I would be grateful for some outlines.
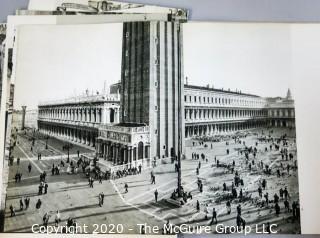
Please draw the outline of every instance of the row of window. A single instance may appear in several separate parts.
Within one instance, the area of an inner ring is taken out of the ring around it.
[[[191,119],[206,119],[233,118],[252,117],[256,117],[267,116],[267,111],[263,110],[239,110],[219,109],[186,109],[185,112],[185,118],[186,120]]]
[[[38,113],[39,113],[40,117],[42,115],[47,115],[51,116],[58,115],[63,115],[79,113],[100,113],[102,109],[100,108],[93,109],[87,108],[89,109],[84,108],[82,109],[40,109]]]
[[[282,116],[290,117],[288,116],[294,117],[294,109],[283,109],[281,110],[270,110],[269,112],[269,116],[274,117],[284,117]]]
[[[239,98],[232,98],[218,97],[214,97],[196,96],[186,95],[184,96],[184,100],[185,102],[194,103],[205,103],[229,105],[233,104],[242,105],[253,106],[257,106],[259,105],[261,106],[265,103],[261,100],[258,101],[254,100],[250,100]]]

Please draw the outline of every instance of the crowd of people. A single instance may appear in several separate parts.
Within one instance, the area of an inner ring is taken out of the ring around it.
[[[278,180],[282,178],[281,182],[285,184],[284,175],[290,176],[290,170],[297,171],[297,161],[294,157],[294,153],[290,148],[289,139],[285,133],[279,137],[272,136],[273,131],[270,131],[268,136],[260,137],[253,146],[247,146],[245,140],[246,136],[242,139],[234,137],[235,150],[238,151],[238,163],[233,159],[232,164],[220,161],[214,156],[214,164],[210,167],[223,167],[227,169],[228,173],[234,174],[233,182],[228,186],[225,181],[222,185],[222,190],[225,195],[226,201],[226,215],[231,214],[232,206],[236,206],[237,213],[235,222],[238,227],[243,227],[247,223],[241,213],[241,205],[245,198],[256,202],[260,208],[268,209],[273,208],[275,216],[279,216],[282,213],[287,214],[293,221],[300,220],[300,209],[298,201],[291,199],[287,186],[280,188],[278,194],[276,191],[273,195],[273,199],[270,199],[269,192],[273,190],[267,186],[269,178],[274,180],[275,175]],[[261,174],[264,177],[258,180],[257,197],[253,192],[246,189],[246,184],[243,178],[241,178],[241,173],[247,174],[248,171]],[[198,177],[201,169],[201,160],[206,161],[210,157],[203,152],[199,154],[198,150],[191,152],[191,160],[199,160],[196,169],[196,174]],[[212,141],[199,139],[193,142],[193,147],[213,148]],[[273,155],[277,155],[277,160],[273,165],[270,161],[265,162],[261,159],[259,162],[260,155],[270,152]],[[217,212],[214,206],[212,209],[211,224],[217,223]],[[197,183],[199,193],[203,193],[203,179],[198,178]],[[204,203],[204,219],[209,219],[208,203]],[[198,199],[195,204],[197,212],[201,212],[201,204]],[[230,152],[229,142],[227,140],[226,145],[226,157]],[[244,161],[245,168],[241,167]],[[263,149],[259,149],[262,145]],[[263,130],[261,135],[264,135]],[[254,135],[259,136],[258,133]]]

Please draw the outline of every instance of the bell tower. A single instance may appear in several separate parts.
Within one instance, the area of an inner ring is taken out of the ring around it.
[[[142,123],[150,127],[150,158],[156,157],[161,158],[178,155],[178,142],[184,143],[184,134],[181,129],[184,128],[183,111],[183,57],[182,24],[178,21],[162,21],[132,22],[124,23],[123,32],[122,73],[121,78],[121,113],[120,115],[122,123]]]

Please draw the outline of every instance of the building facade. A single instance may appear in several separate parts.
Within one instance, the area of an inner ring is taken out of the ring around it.
[[[268,103],[265,99],[255,95],[247,94],[204,87],[185,85],[185,92],[184,96],[185,104],[185,138],[189,138],[194,136],[213,135],[263,126],[268,125],[266,120],[268,116],[266,109]]]
[[[107,157],[113,160],[115,155],[117,159],[116,164],[122,163],[129,158],[129,162],[139,159],[160,158],[164,158],[177,155],[178,151],[179,135],[182,131],[183,125],[181,114],[183,107],[182,93],[183,91],[183,86],[182,37],[182,30],[179,21],[166,22],[162,21],[155,21],[151,22],[134,22],[124,23],[123,32],[122,62],[121,81],[120,124],[115,126],[102,129],[99,138],[100,148],[115,148],[115,152],[111,149],[105,149],[98,152],[107,153]],[[182,136],[180,136],[182,142]]]
[[[155,157],[166,158],[175,155],[165,151],[166,139],[166,130],[173,131],[173,124],[178,122],[170,121],[171,125],[165,124],[168,119],[166,110],[157,113],[152,111],[154,115],[147,115],[147,118],[156,118],[154,125],[141,117],[138,113],[133,113],[134,109],[130,109],[132,120],[124,119],[127,112],[121,106],[123,102],[119,94],[88,96],[61,101],[50,102],[39,105],[38,112],[38,127],[41,132],[74,143],[78,143],[95,147],[98,155],[116,165],[131,164],[138,164]],[[184,103],[183,116],[183,140],[199,136],[221,135],[249,129],[271,127],[295,127],[295,119],[294,102],[289,89],[286,97],[266,98],[255,95],[192,85],[184,85],[183,99]],[[155,153],[151,157],[152,143],[156,143],[155,148],[161,148],[163,153],[159,156]],[[154,129],[158,124],[161,119],[160,128],[164,128],[159,141]],[[133,102],[142,103],[142,99],[136,95],[137,99],[131,98],[127,105],[133,106]],[[123,92],[122,86],[117,84],[110,87],[117,87]],[[170,120],[174,120],[172,114]],[[154,141],[152,137],[157,137]],[[171,142],[176,138],[171,138]]]
[[[285,98],[278,97],[276,98],[265,98],[255,95],[210,88],[190,85],[185,85],[184,98],[185,108],[184,112],[185,124],[185,138],[190,138],[196,136],[209,136],[250,129],[261,127],[295,127],[294,110],[294,102],[291,96],[290,90]]]
[[[65,100],[47,102],[43,103],[38,106],[38,127],[39,131],[50,136],[57,137],[64,140],[89,146],[95,147],[96,143],[96,139],[98,136],[98,128],[100,125],[117,123],[119,122],[119,95],[115,94],[116,95],[99,95],[78,97]]]
[[[269,103],[268,104],[268,125],[271,127],[285,127],[294,128],[295,126],[295,114],[294,101],[291,94],[290,90],[288,90],[287,95],[285,98],[278,97],[276,98],[269,98],[267,99]]]

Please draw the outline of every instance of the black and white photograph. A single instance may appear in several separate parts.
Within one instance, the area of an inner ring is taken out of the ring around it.
[[[3,232],[45,232],[59,228],[59,233],[67,233],[70,228],[79,228],[76,233],[164,234],[187,233],[231,233],[236,229],[252,233],[267,233],[294,234],[300,233],[300,210],[294,96],[292,77],[290,24],[187,22],[187,13],[180,9],[164,20],[127,21],[118,23],[84,24],[21,25],[16,27],[13,64],[14,78],[10,83],[12,94],[10,120],[7,125],[6,155],[3,176],[7,176],[4,194],[5,199]]]

